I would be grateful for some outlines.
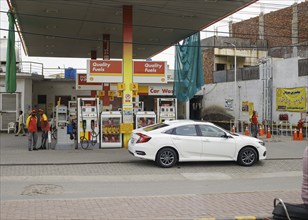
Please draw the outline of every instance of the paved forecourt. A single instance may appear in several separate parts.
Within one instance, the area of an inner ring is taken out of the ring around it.
[[[153,162],[140,160],[129,155],[126,149],[76,150],[44,150],[31,152],[27,151],[27,137],[16,137],[12,134],[1,133],[0,144],[0,156],[1,181],[23,178],[30,179],[59,177],[64,179],[78,176],[86,178],[99,177],[114,184],[120,181],[130,181],[136,177],[149,179],[146,181],[158,181],[156,177],[165,178],[180,177],[183,173],[196,175],[191,177],[196,177],[200,174],[217,173],[227,173],[234,177],[250,175],[273,174],[301,175],[301,157],[307,142],[294,142],[286,138],[274,138],[266,141],[268,149],[268,157],[273,159],[259,163],[255,166],[247,168],[228,163],[182,163],[172,169],[160,169]],[[279,190],[225,193],[188,194],[139,196],[86,197],[73,199],[61,198],[61,192],[55,188],[42,184],[40,190],[33,188],[20,199],[1,200],[1,210],[0,219],[135,219],[203,219],[207,218],[226,219],[233,219],[237,216],[253,216],[245,219],[259,218],[271,215],[273,207],[273,199],[277,197],[289,202],[300,203],[300,189],[292,190]],[[58,197],[47,199],[42,194],[59,193]]]

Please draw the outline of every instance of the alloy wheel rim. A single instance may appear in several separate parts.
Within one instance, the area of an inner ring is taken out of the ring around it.
[[[160,160],[162,164],[167,165],[168,165],[172,164],[174,160],[174,156],[172,152],[168,151],[164,152],[160,157]]]
[[[252,163],[253,163],[253,162],[255,159],[255,155],[253,151],[245,151],[244,153],[243,151],[242,159],[243,163],[248,165]]]

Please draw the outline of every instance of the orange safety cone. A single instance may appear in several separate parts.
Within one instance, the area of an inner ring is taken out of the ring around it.
[[[297,136],[297,132],[296,127],[293,134],[293,140],[297,140],[298,139]]]
[[[236,133],[235,132],[235,126],[233,124],[232,129],[232,134]]]
[[[260,124],[259,131],[259,136],[263,136],[264,134],[263,126],[261,125]]]
[[[302,127],[301,129],[300,127],[298,140],[302,141],[303,139]]]
[[[270,127],[268,127],[267,132],[266,138],[271,138]]]
[[[248,126],[246,126],[245,133],[246,136],[249,136]]]

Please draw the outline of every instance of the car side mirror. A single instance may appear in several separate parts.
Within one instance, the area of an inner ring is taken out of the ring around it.
[[[227,133],[226,133],[221,137],[224,137],[228,139],[229,138],[234,138],[232,136]]]

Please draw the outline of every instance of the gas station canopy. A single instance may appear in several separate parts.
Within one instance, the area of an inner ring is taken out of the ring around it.
[[[110,34],[110,57],[114,59],[123,57],[123,40],[122,36],[123,22],[123,5],[131,5],[133,9],[133,59],[144,59],[149,58],[159,53],[185,38],[203,29],[242,8],[256,1],[254,0],[137,0],[24,0],[10,0],[11,4],[15,10],[16,16],[25,47],[29,56],[90,58],[90,50],[96,50],[98,58],[102,57],[103,34]]]

